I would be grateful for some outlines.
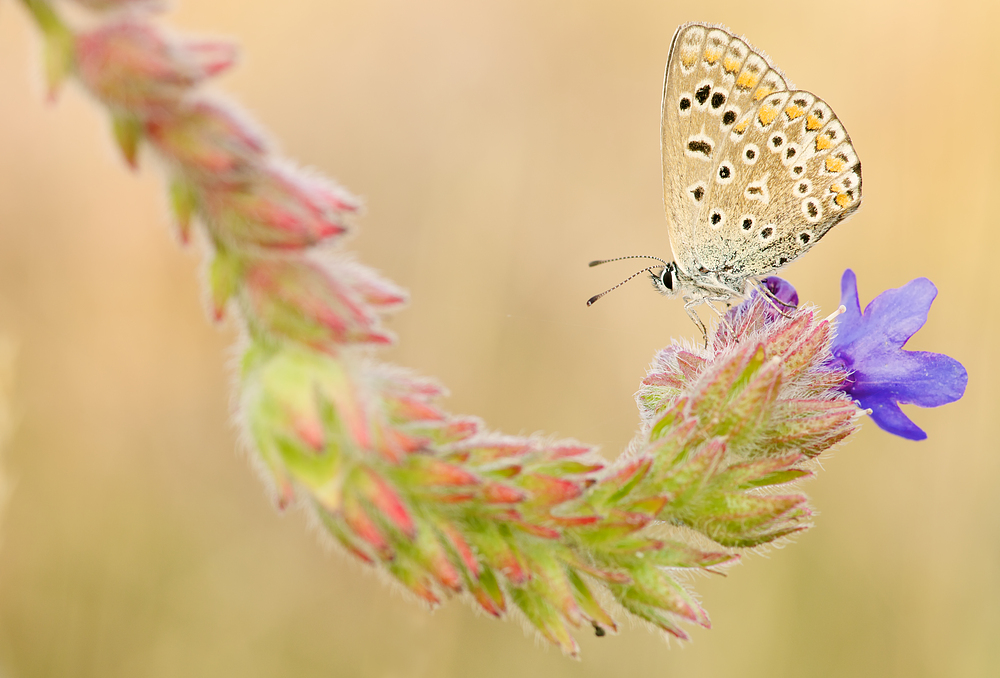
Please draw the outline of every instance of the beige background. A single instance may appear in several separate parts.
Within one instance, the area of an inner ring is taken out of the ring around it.
[[[243,45],[244,62],[219,85],[253,112],[288,154],[335,177],[367,200],[368,213],[350,246],[367,262],[411,290],[413,302],[390,323],[402,341],[384,357],[442,379],[454,392],[447,405],[510,433],[541,431],[578,437],[616,455],[638,424],[632,395],[655,349],[694,330],[679,307],[636,282],[588,310],[583,302],[633,269],[587,269],[591,258],[637,253],[669,254],[661,203],[658,136],[661,77],[671,35],[679,23],[693,19],[723,22],[768,52],[794,83],[823,95],[843,119],[865,165],[865,206],[786,272],[804,298],[833,311],[844,267],[858,271],[863,299],[926,274],[940,289],[929,323],[910,347],[947,352],[967,365],[971,380],[964,400],[937,410],[909,410],[931,438],[920,444],[897,439],[868,424],[808,486],[819,514],[816,527],[787,547],[749,558],[725,577],[695,582],[715,625],[684,648],[627,623],[619,637],[582,636],[583,662],[568,661],[512,624],[486,620],[458,601],[430,614],[319,543],[299,513],[277,514],[237,445],[228,417],[231,328],[211,327],[203,310],[198,252],[179,250],[166,218],[161,176],[152,163],[130,175],[111,146],[105,115],[74,86],[53,106],[44,105],[36,37],[19,3],[0,3],[0,331],[20,344],[15,404],[21,423],[4,459],[13,487],[0,530],[0,675],[125,677],[500,676],[983,676],[1000,675],[1000,464],[996,303],[1000,108],[996,2],[843,0],[839,3],[468,0],[184,1],[166,19],[179,30],[230,36]]]

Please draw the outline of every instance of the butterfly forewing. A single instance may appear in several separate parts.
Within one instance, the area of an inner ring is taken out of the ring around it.
[[[858,207],[861,195],[860,164],[846,131],[826,103],[808,92],[792,90],[783,75],[761,53],[725,29],[696,23],[680,26],[674,37],[666,69],[662,114],[662,144],[665,204],[671,242],[677,264],[697,281],[701,275],[723,281],[726,286],[742,293],[745,278],[763,275],[796,258],[820,239],[828,230]]]
[[[767,94],[788,89],[784,77],[745,42],[722,28],[700,23],[682,25],[674,35],[666,68],[662,107],[661,147],[663,159],[664,199],[670,237],[675,260],[689,274],[698,268],[694,258],[698,236],[697,224],[706,218],[709,194],[723,144],[733,126]]]

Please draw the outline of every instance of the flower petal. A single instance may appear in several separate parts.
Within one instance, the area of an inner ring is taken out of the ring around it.
[[[923,440],[927,438],[927,434],[913,423],[902,411],[898,405],[890,400],[882,400],[867,405],[871,411],[871,417],[879,427],[888,432],[910,440]]]

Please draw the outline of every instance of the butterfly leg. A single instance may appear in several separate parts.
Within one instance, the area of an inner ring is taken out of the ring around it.
[[[781,316],[785,318],[791,318],[791,315],[783,308],[794,310],[796,306],[777,298],[771,291],[766,284],[761,281],[753,280],[752,282],[760,293],[762,293],[764,297]]]
[[[708,297],[705,301],[710,308],[719,316],[721,322],[727,329],[730,335],[735,335],[735,330],[725,317],[725,313],[715,306],[713,302],[726,302],[727,310],[730,306],[729,301],[730,297],[726,296],[717,296],[715,297]]]
[[[702,332],[705,348],[708,348],[708,337],[706,327],[694,309],[694,307],[703,303],[705,299],[701,298],[688,301],[684,304],[684,309],[695,324]]]

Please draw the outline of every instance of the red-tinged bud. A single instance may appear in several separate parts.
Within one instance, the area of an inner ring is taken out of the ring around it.
[[[661,372],[650,374],[650,375],[643,379],[641,383],[647,386],[657,386],[675,389],[682,389],[685,385],[685,381],[675,375]]]
[[[341,513],[346,524],[355,535],[374,549],[382,560],[390,560],[393,556],[393,551],[386,536],[371,517],[365,512],[360,503],[352,494],[346,494],[341,509]]]
[[[533,450],[533,445],[523,439],[511,438],[485,442],[480,439],[471,442],[468,450],[470,463],[477,464],[486,464],[499,460],[523,455]]]
[[[427,402],[422,398],[402,396],[390,397],[385,400],[389,410],[388,414],[392,419],[402,422],[410,422],[422,420],[441,421],[446,417],[445,413],[439,408]]]
[[[580,497],[581,489],[577,483],[560,478],[539,474],[523,475],[519,485],[530,493],[532,503],[544,506],[553,506]]]
[[[396,309],[405,303],[408,298],[406,291],[379,275],[372,269],[344,256],[331,257],[332,265],[337,268],[339,277],[345,282],[364,303],[377,308],[381,311],[388,311]]]
[[[592,453],[595,447],[574,443],[565,443],[551,446],[546,446],[546,456],[550,459],[560,459]]]
[[[407,472],[407,476],[415,485],[426,486],[438,486],[453,487],[472,486],[480,483],[479,477],[461,467],[432,457],[422,456],[415,456],[413,460],[413,468]]]
[[[416,425],[411,424],[418,432],[432,440],[436,444],[441,447],[461,442],[475,436],[481,429],[481,420],[471,417],[454,417],[442,422],[426,424],[422,422]]]
[[[519,464],[509,464],[502,466],[489,468],[482,471],[482,474],[487,477],[495,479],[509,479],[517,476],[521,474],[524,468]]]
[[[659,496],[639,500],[628,505],[628,511],[632,513],[637,513],[649,516],[655,518],[668,502],[668,497]]]
[[[794,453],[781,456],[762,457],[747,461],[732,464],[716,476],[720,485],[730,486],[739,488],[756,487],[773,483],[769,482],[763,483],[763,479],[773,479],[775,473],[783,473],[789,470],[796,464],[805,460],[805,455]],[[796,478],[809,472],[796,470]]]
[[[684,619],[704,626],[708,624],[708,616],[681,585],[668,576],[659,568],[650,563],[645,563],[632,569],[634,584],[629,593],[633,600],[667,611]]]
[[[553,463],[545,463],[531,466],[532,472],[559,477],[571,475],[577,475],[592,474],[603,469],[605,464],[599,462],[583,463],[585,462],[574,460],[566,460]],[[594,479],[584,478],[580,482],[586,482]]]
[[[243,358],[241,414],[257,447],[265,457],[272,456],[280,459],[295,472],[296,480],[314,489],[326,485],[338,470],[330,464],[339,453],[371,450],[371,421],[366,393],[358,388],[342,362],[293,345],[280,346],[251,344]],[[337,415],[331,419],[328,412],[332,405]],[[322,461],[316,457],[320,450],[326,455]]]
[[[735,562],[740,559],[740,555],[719,551],[703,551],[688,544],[673,540],[664,541],[662,546],[652,558],[656,565],[663,567],[689,567],[707,568],[717,565]]]
[[[355,537],[348,533],[346,526],[339,513],[335,514],[321,509],[317,514],[323,525],[347,551],[367,564],[375,564],[374,558],[369,554],[364,546],[357,541]]]
[[[30,13],[41,31],[44,43],[44,57],[49,100],[54,102],[58,88],[74,68],[75,52],[75,37],[52,8],[50,2],[39,0],[24,0],[23,4]]]
[[[579,649],[559,611],[532,588],[514,588],[510,592],[513,601],[529,621],[548,641],[557,646],[567,655],[575,657],[578,653]]]
[[[167,161],[176,165],[179,171],[203,186],[245,180],[260,166],[266,146],[259,134],[234,111],[215,103],[202,100],[191,102],[185,102],[167,115],[156,116],[145,121],[145,134]]]
[[[744,548],[772,541],[778,537],[803,528],[799,523],[812,515],[805,505],[806,499],[803,495],[761,496],[738,493],[728,493],[698,507],[698,515],[691,523],[721,545],[736,548]],[[792,527],[782,527],[791,523]]]
[[[582,612],[577,604],[572,585],[568,577],[566,568],[560,560],[556,558],[550,549],[544,547],[540,549],[533,549],[531,554],[532,568],[536,573],[533,582],[533,588],[558,610],[563,619],[574,626],[579,626],[583,620]]]
[[[418,568],[415,563],[407,559],[398,558],[386,564],[388,571],[412,592],[431,606],[435,607],[440,604],[440,600],[434,588],[433,583],[424,573],[423,568]]]
[[[427,449],[428,445],[426,439],[406,433],[383,423],[373,427],[370,443],[372,450],[379,453],[385,460],[395,465],[401,464],[408,455]]]
[[[452,562],[445,547],[438,538],[437,534],[424,524],[418,532],[416,546],[420,561],[433,576],[440,585],[451,592],[456,593],[462,590],[463,580],[459,571]]]
[[[495,521],[481,526],[481,530],[472,535],[473,541],[489,568],[483,568],[480,579],[485,584],[490,569],[500,572],[513,586],[522,586],[532,578],[529,572],[501,533]]]
[[[632,578],[627,572],[620,570],[612,570],[599,568],[581,558],[577,554],[571,553],[566,555],[568,556],[567,563],[577,570],[587,574],[590,576],[608,583],[626,585],[632,583]]]
[[[520,586],[525,584],[530,580],[531,576],[513,551],[506,547],[503,551],[497,553],[495,558],[490,558],[490,564],[497,570],[502,573],[507,580],[515,586]]]
[[[352,293],[326,270],[306,259],[294,258],[260,257],[246,260],[241,291],[244,308],[250,322],[273,335],[333,353],[342,344],[388,344],[391,337],[379,329],[377,317],[355,298]]]
[[[491,483],[484,486],[480,494],[484,503],[492,504],[517,503],[523,501],[526,497],[525,493],[512,487],[498,483]]]
[[[179,177],[175,177],[170,181],[169,190],[170,207],[175,219],[181,243],[187,245],[190,241],[190,235],[192,220],[199,206],[198,196],[192,185],[187,181]],[[228,299],[232,290],[225,298]],[[217,319],[222,317],[217,315]]]
[[[442,521],[437,525],[440,530],[448,540],[450,544],[459,557],[462,563],[471,576],[474,578],[478,577],[480,572],[480,566],[469,544],[457,527],[449,522]]]
[[[507,610],[506,598],[493,573],[489,568],[485,568],[477,580],[471,580],[468,585],[477,603],[487,612],[496,617],[501,616]]]
[[[647,475],[653,463],[653,459],[645,456],[632,459],[621,468],[615,471],[602,480],[600,489],[595,491],[594,495],[609,503],[616,503],[628,495]]]
[[[82,82],[99,98],[110,106],[145,115],[152,115],[171,108],[193,87],[205,79],[224,70],[233,64],[236,55],[234,47],[226,43],[207,41],[182,42],[168,37],[153,25],[129,18],[106,24],[77,36],[76,45],[77,72]]]
[[[228,302],[236,292],[242,279],[244,270],[243,261],[232,253],[225,250],[220,249],[215,252],[210,264],[208,277],[213,317],[216,321],[221,321],[225,314],[225,309]]]
[[[253,174],[251,180],[230,186],[215,186],[204,193],[204,206],[208,225],[218,237],[236,247],[253,246],[280,249],[303,249],[346,232],[349,217],[359,210],[359,203],[342,188],[330,182],[287,167],[272,164]]]
[[[352,487],[381,513],[385,519],[408,538],[413,539],[416,535],[416,527],[410,514],[402,500],[393,488],[378,474],[370,468],[363,468],[353,475],[347,483]]]
[[[569,581],[573,588],[573,593],[577,603],[585,616],[589,619],[596,629],[617,632],[617,625],[613,618],[602,608],[583,579],[572,570],[568,568],[567,573]]]
[[[688,380],[694,379],[704,368],[707,362],[706,359],[684,350],[676,349],[675,358],[678,369]],[[671,349],[666,349],[663,351],[668,351]]]
[[[580,527],[593,525],[602,520],[602,516],[596,515],[572,516],[561,516],[553,515],[549,518],[558,525],[569,528]]]
[[[517,528],[526,533],[544,539],[549,539],[553,540],[562,538],[562,533],[555,529],[541,525],[521,521],[516,523]]]
[[[128,113],[112,113],[112,121],[113,135],[117,144],[130,168],[134,170],[139,166],[137,159],[139,144],[143,134],[142,123],[137,117]]]

